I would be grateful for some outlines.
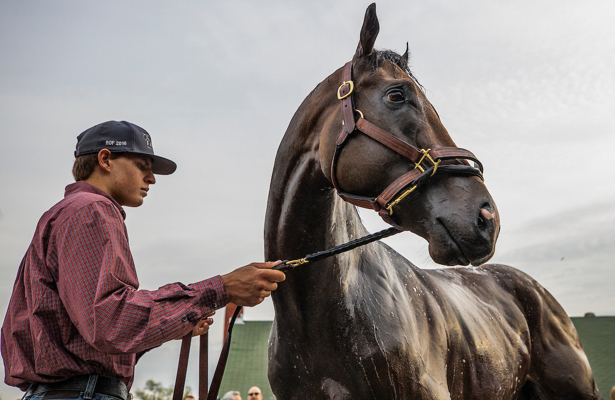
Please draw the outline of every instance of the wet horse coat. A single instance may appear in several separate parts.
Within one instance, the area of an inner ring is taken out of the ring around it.
[[[422,271],[385,244],[376,243],[291,271],[273,295],[276,316],[270,338],[269,379],[277,399],[599,399],[589,365],[572,323],[556,300],[532,278],[513,268],[500,265]],[[297,110],[279,147],[272,177],[265,226],[266,259],[294,259],[368,234],[354,206],[343,201],[332,186],[330,171],[336,139],[342,127],[340,105],[336,95],[343,78],[341,68],[320,83]],[[427,239],[431,258],[444,265],[479,265],[492,257],[499,228],[498,210],[480,178],[436,174],[423,186],[399,203],[394,210],[395,223]],[[407,68],[407,56],[372,50],[379,29],[374,4],[367,10],[354,63],[355,106],[372,122],[408,143],[424,149],[456,146]],[[338,160],[336,172],[339,185],[347,192],[374,197],[401,174],[408,172],[414,165],[363,134],[353,133]]]

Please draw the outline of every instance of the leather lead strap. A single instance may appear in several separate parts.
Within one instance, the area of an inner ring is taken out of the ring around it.
[[[175,384],[173,395],[173,400],[182,400],[184,391],[187,370],[189,354],[192,336],[192,330],[187,335],[182,338],[182,342],[179,361],[177,374]]]
[[[199,361],[199,399],[206,399],[208,395],[208,333],[200,336]]]
[[[177,373],[172,400],[182,400],[183,398],[190,350],[192,338],[192,331],[182,338],[182,343],[181,347]],[[208,333],[200,336],[199,363],[199,399],[206,399],[208,391]]]
[[[231,335],[235,321],[242,307],[238,305],[230,321],[228,331],[211,385],[208,393],[208,334],[202,335],[200,337],[199,368],[199,399],[204,400],[216,400],[218,395],[219,390],[230,349]],[[190,331],[184,338],[183,336],[177,375],[172,400],[182,400],[185,384],[192,333]]]
[[[232,330],[236,319],[240,312],[242,308],[241,306],[237,306],[229,324],[227,334],[217,366],[212,381],[207,398],[207,400],[216,400],[224,372],[228,357],[230,349]]]

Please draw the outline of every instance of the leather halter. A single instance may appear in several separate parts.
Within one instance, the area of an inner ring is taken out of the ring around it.
[[[362,113],[354,108],[353,97],[355,86],[352,80],[352,60],[343,66],[342,81],[337,94],[341,102],[343,121],[342,129],[336,140],[336,146],[331,167],[331,180],[339,196],[347,202],[360,207],[375,210],[386,222],[400,230],[405,230],[392,220],[394,206],[438,171],[451,174],[476,176],[483,180],[483,166],[473,153],[467,150],[455,147],[442,147],[424,150],[408,144],[365,119]],[[353,195],[342,190],[336,178],[336,169],[339,156],[344,145],[352,133],[359,131],[413,162],[415,166],[414,169],[404,174],[391,183],[380,195],[375,198],[364,196]],[[441,161],[456,159],[471,160],[476,164],[477,168],[466,165],[440,165]],[[355,119],[356,112],[361,116],[356,121]]]

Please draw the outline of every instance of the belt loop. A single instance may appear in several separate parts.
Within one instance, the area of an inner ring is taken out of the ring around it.
[[[94,373],[90,375],[86,387],[83,397],[83,399],[90,400],[92,399],[96,386],[97,381],[99,375]]]

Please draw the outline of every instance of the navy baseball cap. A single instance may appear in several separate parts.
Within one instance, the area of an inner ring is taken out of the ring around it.
[[[83,155],[97,153],[103,149],[107,149],[113,153],[133,153],[147,155],[152,158],[152,172],[156,174],[165,175],[172,174],[176,169],[176,164],[171,160],[155,155],[154,156],[151,137],[147,131],[137,125],[124,121],[107,121],[88,129],[80,134],[77,138],[75,157]]]

